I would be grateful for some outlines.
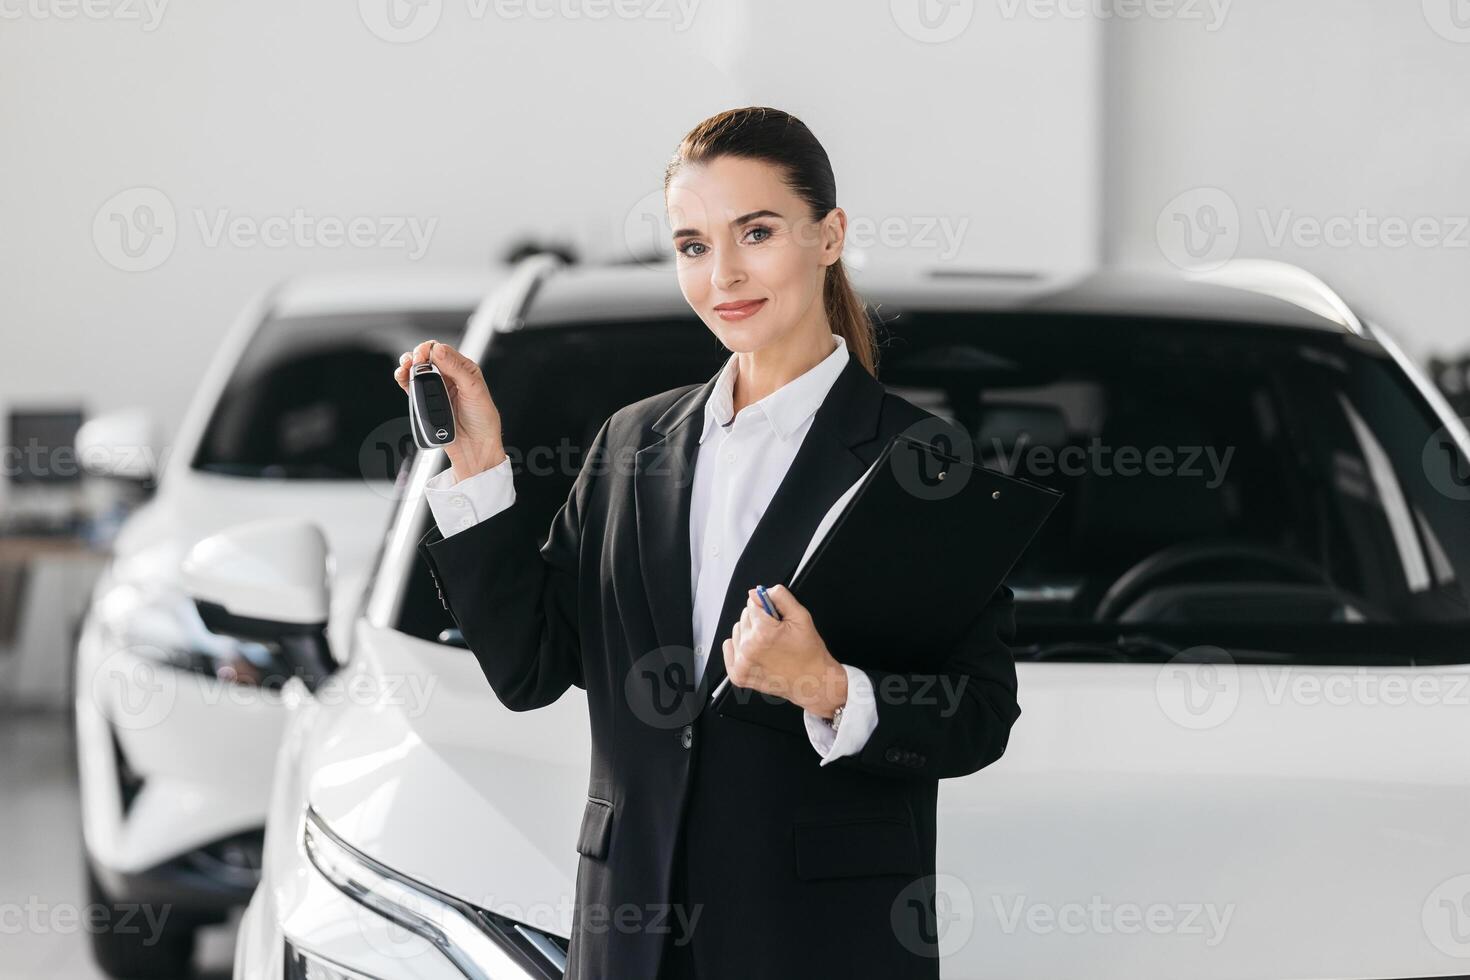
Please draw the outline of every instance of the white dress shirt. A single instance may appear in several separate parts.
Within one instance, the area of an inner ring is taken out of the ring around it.
[[[844,337],[832,333],[835,345],[829,356],[801,375],[732,416],[737,358],[732,354],[722,367],[706,406],[690,501],[690,556],[695,678],[697,684],[711,655],[722,656],[723,637],[714,637],[720,610],[736,563],[809,430],[816,412],[849,359]],[[426,496],[440,533],[446,537],[506,509],[515,498],[509,457],[496,466],[453,484],[453,469],[446,469],[427,482]],[[870,678],[865,672],[843,664],[848,679],[848,695],[842,723],[835,733],[825,719],[805,711],[806,731],[823,764],[860,751],[878,723]],[[858,479],[831,507],[819,523],[797,568],[804,564],[862,480]]]

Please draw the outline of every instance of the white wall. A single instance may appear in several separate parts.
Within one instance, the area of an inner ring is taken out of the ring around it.
[[[1105,113],[1105,257],[1120,264],[1161,264],[1184,259],[1181,236],[1187,222],[1203,247],[1203,222],[1217,216],[1223,233],[1206,262],[1232,255],[1292,261],[1320,275],[1354,304],[1388,327],[1419,357],[1470,348],[1470,77],[1470,16],[1462,29],[1450,16],[1462,0],[1235,0],[1215,30],[1177,16],[1108,21],[1105,35],[1108,87]]]
[[[840,202],[872,239],[879,227],[898,230],[887,250],[900,260],[1011,268],[1088,266],[1096,260],[1097,29],[1091,22],[1007,17],[993,5],[936,7],[948,19],[926,27],[900,1],[882,4],[626,0],[646,14],[631,18],[585,16],[598,2],[537,1],[535,17],[521,0],[430,0],[398,11],[423,17],[399,31],[386,20],[387,0],[176,4],[156,0],[0,0],[0,259],[1,401],[6,404],[83,400],[93,413],[141,403],[166,415],[179,409],[232,316],[255,290],[296,272],[365,267],[482,265],[524,233],[558,233],[603,256],[643,233],[642,211],[661,208],[661,172],[680,135],[703,116],[739,104],[772,104],[802,116],[826,146],[837,170]],[[298,210],[313,221],[367,219],[376,242],[366,247],[209,241],[215,221],[289,218]],[[153,206],[151,226],[174,230],[131,259],[115,222],[147,219],[137,206]],[[375,239],[398,218],[432,229],[422,257]]]

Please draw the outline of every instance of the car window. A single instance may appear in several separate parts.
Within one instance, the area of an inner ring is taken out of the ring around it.
[[[1334,332],[1035,314],[918,313],[894,317],[882,330],[880,377],[889,389],[950,422],[980,464],[1063,490],[1063,500],[1007,580],[1017,594],[1018,646],[1045,652],[1070,639],[1115,640],[1121,628],[1164,639],[1146,655],[1161,656],[1186,644],[1227,643],[1287,656],[1329,651],[1331,656],[1464,660],[1470,616],[1470,532],[1464,483],[1469,469],[1405,374],[1377,347]],[[649,393],[709,378],[724,356],[709,356],[709,331],[696,321],[665,334],[658,329],[567,331],[491,366],[492,384],[526,445],[556,445],[565,438],[575,459],[611,411]],[[423,568],[415,571],[406,629],[428,639],[452,627]],[[574,467],[516,483],[539,523],[547,525],[570,489]]]
[[[472,310],[375,312],[269,318],[257,330],[214,409],[192,464],[195,469],[244,477],[328,480],[394,480],[398,463],[405,459],[405,402],[401,390],[382,381],[391,374],[401,353],[429,336],[457,346]]]

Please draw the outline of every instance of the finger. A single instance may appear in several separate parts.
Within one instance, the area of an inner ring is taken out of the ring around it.
[[[430,356],[430,350],[438,341],[430,339],[422,342],[415,347],[412,352],[412,363],[416,365],[427,362]]]
[[[409,365],[412,361],[413,356],[411,352],[406,352],[400,356],[399,364],[394,372],[394,377],[397,382],[406,392],[409,386]]]
[[[445,377],[457,386],[471,387],[480,379],[480,367],[475,361],[448,345],[436,343],[432,351],[433,362]]]
[[[728,638],[722,643],[722,652],[727,676],[733,676],[734,670],[734,649],[732,639]]]
[[[778,614],[783,618],[802,608],[800,604],[784,585],[779,584],[766,589],[766,596]]]

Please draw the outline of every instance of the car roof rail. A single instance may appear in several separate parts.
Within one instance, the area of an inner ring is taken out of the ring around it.
[[[1321,279],[1301,267],[1275,260],[1253,259],[1236,259],[1214,270],[1185,272],[1190,279],[1253,292],[1293,304],[1337,324],[1357,337],[1370,339],[1369,332],[1344,299]]]

